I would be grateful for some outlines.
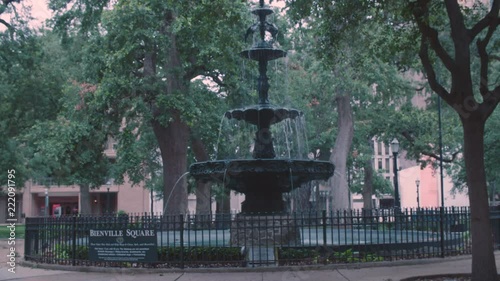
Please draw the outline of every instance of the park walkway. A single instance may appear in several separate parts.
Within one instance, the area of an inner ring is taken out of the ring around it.
[[[0,239],[0,280],[59,281],[85,281],[89,280],[102,281],[162,280],[173,281],[286,281],[324,281],[395,281],[414,276],[433,275],[448,273],[470,273],[471,267],[471,256],[467,255],[442,259],[438,258],[406,261],[384,262],[366,264],[336,265],[330,265],[319,268],[278,268],[244,269],[190,270],[183,271],[175,270],[161,272],[153,270],[146,270],[97,268],[98,272],[91,272],[73,271],[79,269],[88,271],[92,268],[78,267],[54,266],[52,270],[46,269],[25,267],[17,264],[15,274],[8,272],[7,258],[8,250],[7,239]],[[24,240],[16,240],[16,250],[21,256],[24,248]],[[500,273],[500,251],[495,252],[497,266]],[[17,262],[22,259],[18,256]]]

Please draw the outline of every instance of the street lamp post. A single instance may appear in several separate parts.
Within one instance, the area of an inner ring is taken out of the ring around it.
[[[45,217],[48,217],[49,215],[49,201],[48,188],[45,188]]]
[[[399,209],[401,208],[401,204],[399,195],[398,178],[398,173],[397,160],[399,149],[399,143],[397,139],[393,139],[391,143],[391,148],[393,155],[393,162],[394,182],[395,198],[395,202],[394,207]]]
[[[153,191],[154,192],[152,188],[150,194],[151,203],[151,207],[150,205],[151,211],[151,216],[153,216],[154,208],[154,195]]]
[[[110,208],[110,195],[109,190],[110,192],[110,187],[108,184],[107,189],[107,196],[106,209],[107,213],[111,213]]]
[[[417,179],[415,181],[417,189],[417,208],[420,209],[419,190],[420,181],[421,180]]]

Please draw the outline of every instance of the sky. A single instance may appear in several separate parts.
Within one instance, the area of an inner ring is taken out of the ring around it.
[[[22,5],[29,7],[31,7],[31,14],[34,19],[30,22],[30,26],[35,28],[42,26],[46,19],[50,18],[51,12],[47,6],[47,0],[23,0]],[[8,22],[12,21],[10,19],[11,15],[7,14],[2,14],[0,17]],[[21,4],[16,3],[15,5],[17,10],[20,11]],[[0,31],[5,31],[5,27],[2,25],[0,25]]]
[[[50,18],[52,12],[48,9],[46,0],[25,0],[29,6],[30,4],[32,8],[32,15],[35,19],[35,24],[39,25],[40,24],[44,22],[44,20]]]
[[[34,18],[30,25],[33,27],[41,27],[46,19],[50,18],[52,13],[48,8],[47,5],[48,0],[23,0],[24,5],[31,6],[32,10],[32,15]],[[270,6],[282,8],[285,6],[285,2],[282,0],[273,0]],[[264,4],[269,5],[269,0],[266,0]],[[8,19],[5,15],[1,18]],[[254,2],[258,3],[258,1],[254,0]],[[2,27],[0,27],[0,30],[2,30]],[[18,5],[20,4],[15,4]]]

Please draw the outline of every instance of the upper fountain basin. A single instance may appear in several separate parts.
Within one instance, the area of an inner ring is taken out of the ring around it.
[[[279,58],[286,57],[287,53],[287,52],[279,49],[271,48],[273,47],[268,47],[266,43],[261,42],[260,44],[264,44],[267,46],[261,46],[257,47],[247,50],[242,51],[240,54],[241,57],[258,61],[267,61],[274,60]]]
[[[243,108],[236,109],[230,110],[225,113],[225,117],[229,119],[243,120],[250,124],[257,125],[264,123],[268,123],[269,121],[269,125],[281,122],[282,120],[289,119],[295,119],[295,118],[303,115],[303,112],[296,109],[287,108],[274,106],[267,104],[260,105],[255,105]]]
[[[273,10],[269,8],[261,7],[262,8],[257,8],[253,10],[252,9],[252,13],[258,16],[267,16],[273,14]]]

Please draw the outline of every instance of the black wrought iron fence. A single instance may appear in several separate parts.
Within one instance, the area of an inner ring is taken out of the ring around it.
[[[468,208],[438,208],[434,209],[390,209],[295,213],[289,214],[260,214],[162,215],[140,214],[92,216],[83,215],[55,218],[47,217],[26,218],[25,259],[29,261],[61,264],[124,267],[237,267],[246,266],[345,263],[437,257],[470,253],[470,213]]]

